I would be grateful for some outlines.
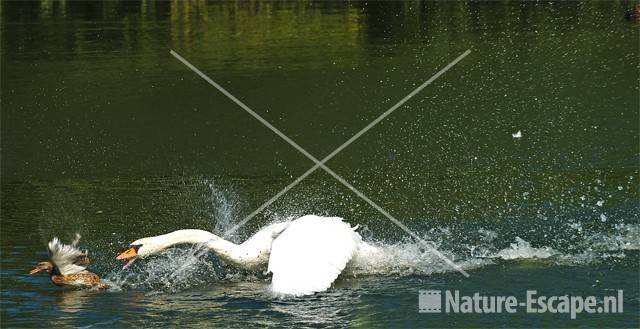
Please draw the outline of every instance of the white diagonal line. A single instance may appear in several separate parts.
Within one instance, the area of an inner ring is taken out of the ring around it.
[[[324,164],[342,150],[398,108],[469,54],[470,50],[466,51],[451,62],[428,80],[414,90],[408,95],[378,117],[331,153],[321,161],[320,161],[247,106],[206,75],[174,51],[170,50],[171,54],[210,84],[220,91],[229,98],[295,148],[313,161],[315,165],[278,193],[227,232],[224,234],[231,234],[258,213],[264,209],[297,184],[313,172],[319,167],[321,167],[353,192],[372,206],[395,224],[421,243],[434,254],[468,278],[469,274],[436,249],[420,238],[416,235],[403,224],[392,216],[381,207],[371,200]]]
[[[171,54],[180,61],[205,80],[246,111],[266,126],[291,145],[306,156],[317,164],[318,160],[304,149],[292,140],[250,108],[231,94],[225,89],[207,76],[194,66],[174,51],[170,50]]]
[[[467,50],[421,85],[419,86],[406,96],[374,120],[320,161],[320,163],[310,157],[316,164],[287,186],[271,198],[265,202],[236,225],[224,234],[230,234],[234,232],[252,218],[270,205],[312,173],[336,155],[370,129],[397,109],[456,64],[471,52]],[[173,55],[203,78],[246,110],[248,107],[234,97],[229,94],[226,90],[214,82],[192,65],[185,60],[172,50],[171,53]],[[270,128],[280,136],[283,136],[279,130],[272,126],[257,114],[249,109],[251,114]],[[302,149],[295,142],[284,139],[298,149]]]
[[[344,143],[322,160],[321,163],[325,163],[369,130],[405,103],[411,98],[417,94],[456,64],[470,53],[470,50],[467,50],[435,74],[429,79],[415,89],[409,94],[386,111]]]
[[[389,115],[430,84],[465,57],[471,52],[467,50],[430,78],[378,117],[320,161],[320,163],[312,159],[316,164],[297,179],[287,186],[275,196],[263,203],[258,209],[247,216],[237,225],[240,227],[254,216],[263,210],[278,199],[282,195],[292,188],[309,175],[332,158],[357,139]],[[231,230],[236,231],[235,227]]]
[[[185,59],[173,50],[169,50],[171,54],[210,84],[229,98],[291,145],[313,161],[315,165],[271,198],[265,202],[236,225],[224,234],[231,234],[244,225],[249,220],[266,208],[320,167],[361,136],[426,87],[469,54],[471,51],[467,50],[402,99],[374,120],[320,161],[313,156],[300,146],[246,105],[231,94],[225,89],[207,76]]]
[[[396,225],[425,246],[430,251],[466,277],[470,276],[468,273],[435,248],[431,246],[428,242],[419,237],[402,223],[377,204],[371,200],[341,177],[332,170],[324,165],[321,165],[323,169],[352,191],[361,198],[372,206]]]

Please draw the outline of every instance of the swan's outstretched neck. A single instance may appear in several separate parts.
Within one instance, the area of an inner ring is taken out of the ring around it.
[[[159,249],[164,249],[181,244],[204,244],[209,245],[209,241],[217,241],[221,240],[233,246],[234,244],[223,239],[212,233],[203,230],[193,229],[184,229],[175,231],[162,235],[157,236],[150,238],[140,239],[139,241],[144,244],[144,240],[154,239]],[[136,244],[137,241],[133,243],[131,244]]]
[[[206,231],[195,229],[188,229],[176,231],[162,235],[140,239],[133,242],[130,249],[118,255],[117,259],[123,260],[132,259],[132,257],[139,257],[143,258],[179,244],[200,244],[205,246],[216,254],[222,259],[227,262],[247,270],[260,270],[266,268],[269,257],[272,241],[289,225],[288,221],[269,225],[258,232],[253,236],[242,244],[238,245],[228,241],[212,233]]]
[[[132,245],[142,245],[149,254],[153,254],[176,245],[185,244],[198,244],[203,245],[217,254],[226,261],[235,262],[234,256],[237,254],[238,245],[228,241],[210,232],[196,229],[185,229],[171,232],[166,234],[153,237],[140,239],[132,243]]]
[[[255,243],[248,243],[251,239],[240,245],[235,244],[207,231],[195,229],[186,229],[184,230],[179,230],[162,235],[149,238],[145,238],[135,241],[132,245],[140,244],[147,250],[153,250],[150,254],[158,252],[176,245],[185,244],[198,244],[203,245],[220,257],[224,261],[232,264],[238,267],[250,270],[254,270],[266,265],[268,258],[272,237],[257,246]]]

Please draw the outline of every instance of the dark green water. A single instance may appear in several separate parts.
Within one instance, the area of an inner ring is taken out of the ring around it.
[[[388,2],[143,2],[5,1],[1,5],[1,308],[2,327],[78,326],[105,327],[143,326],[444,327],[562,327],[591,326],[638,327],[640,239],[638,191],[639,131],[639,24],[623,18],[629,2],[564,3]],[[173,249],[123,272],[113,258],[120,248],[138,238],[184,228],[199,228],[221,233],[246,216],[314,164],[171,56],[172,48],[318,158],[324,157],[468,48],[471,54],[326,164],[420,236],[435,242],[440,250],[469,272],[470,278],[463,277],[409,239],[406,234],[326,173],[317,171],[247,224],[232,240],[241,241],[269,222],[310,213],[339,216],[364,227],[363,236],[385,247],[393,256],[386,271],[342,276],[331,291],[300,299],[276,299],[268,293],[268,276],[240,272],[192,248]],[[580,314],[572,321],[567,314],[418,314],[419,289],[459,290],[465,294],[512,295],[522,299],[529,288],[548,295],[606,296],[624,289],[623,314]],[[47,278],[25,275],[32,265],[46,257],[45,244],[55,235],[69,240],[75,231],[83,235],[82,246],[90,251],[94,270],[118,287],[109,292],[65,291],[51,285]]]

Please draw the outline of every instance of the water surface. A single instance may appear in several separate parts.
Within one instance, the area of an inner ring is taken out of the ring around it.
[[[637,327],[639,314],[638,137],[638,23],[623,19],[628,2],[579,3],[263,2],[138,2],[10,1],[2,3],[1,240],[2,326],[35,327],[44,325],[106,327],[196,326],[395,327],[596,326]],[[173,249],[123,272],[113,258],[119,249],[135,239],[183,228],[200,228],[222,234],[314,164],[168,54],[172,48],[317,157],[321,159],[468,48],[472,54],[326,164],[470,273],[466,279],[411,240],[398,228],[326,173],[317,171],[228,239],[240,242],[268,223],[310,213],[337,216],[362,226],[361,235],[389,251],[385,270],[344,274],[330,291],[305,298],[275,299],[268,291],[269,276],[234,270],[210,255],[188,247]],[[522,299],[528,288],[549,295],[612,295],[624,288],[624,314],[580,314],[576,320],[555,314],[447,315],[417,313],[417,296],[420,289],[456,289],[468,294],[514,295]],[[25,272],[46,256],[45,245],[54,235],[69,240],[76,231],[83,235],[82,247],[90,250],[94,270],[115,285],[111,292],[67,291],[52,286],[46,277],[30,277]]]

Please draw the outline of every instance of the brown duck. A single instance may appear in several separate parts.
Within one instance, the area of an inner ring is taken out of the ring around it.
[[[86,252],[83,252],[76,247],[81,235],[76,234],[76,238],[71,245],[65,245],[55,236],[48,246],[49,261],[44,261],[37,264],[29,273],[33,275],[40,272],[47,272],[50,276],[51,280],[55,285],[68,287],[81,288],[91,288],[106,289],[111,287],[102,281],[98,275],[87,270],[86,269],[90,262]]]

